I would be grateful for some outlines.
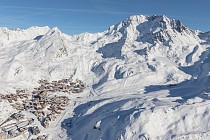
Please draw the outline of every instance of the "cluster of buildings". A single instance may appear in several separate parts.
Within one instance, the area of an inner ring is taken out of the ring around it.
[[[5,99],[9,101],[9,103],[13,103],[13,100],[15,102],[19,100],[17,99],[22,100],[28,99],[28,97],[30,95],[23,93],[25,94],[19,94],[21,93],[15,94],[10,93],[12,94],[2,95],[1,94],[1,99]]]
[[[35,137],[37,138],[30,139],[33,140],[47,140],[48,139],[48,135],[43,135],[39,135],[40,133],[40,131],[38,127],[39,126],[33,126],[31,130],[32,134],[34,135],[38,135],[40,136]]]
[[[47,91],[40,91],[32,94],[31,99],[28,98],[28,97],[23,100],[19,100],[18,96],[22,94],[17,94],[19,95],[12,94],[2,95],[1,98],[9,101],[13,108],[20,111],[27,111],[33,113],[38,119],[42,125],[46,128],[48,128],[51,121],[56,121],[56,119],[57,115],[61,114],[61,112],[65,110],[65,108],[69,103],[70,99],[66,96],[58,96],[54,95],[52,96],[48,96]]]
[[[60,115],[62,111],[64,111],[66,106],[69,104],[70,99],[68,97],[64,96],[55,96],[51,97],[46,94],[42,92],[42,93],[34,95],[33,96],[32,100],[33,104],[31,108],[30,107],[30,112],[37,116],[38,120],[40,121],[43,126],[43,127],[47,128],[49,127],[49,123],[53,121],[56,121],[57,115]],[[41,95],[45,94],[44,95],[44,96]]]
[[[53,92],[60,92],[77,93],[82,92],[85,88],[85,84],[80,80],[76,80],[76,82],[72,82],[72,80],[67,79],[63,79],[61,80],[49,82],[46,80],[40,80],[37,82],[41,85],[37,88],[34,88],[34,90],[31,95],[30,93],[25,90],[16,90],[16,94],[12,94],[12,93],[0,96],[2,100],[8,100],[8,101],[14,109],[21,111],[26,111],[34,114],[37,118],[40,123],[44,128],[48,128],[50,126],[50,122],[56,121],[57,117],[64,111],[65,111],[65,107],[69,104],[70,99],[66,96],[62,96]],[[17,136],[24,133],[24,132],[29,131],[28,129],[29,125],[33,122],[33,119],[28,119],[24,121],[20,121],[24,119],[24,115],[20,113],[15,113],[12,115],[3,122],[0,125],[0,140],[2,139],[6,139]],[[40,132],[38,126],[34,126],[30,128],[33,135],[38,135]],[[41,135],[36,138],[36,140],[43,140],[47,139],[48,135]],[[7,124],[8,122],[12,121],[12,120],[17,122],[13,123]]]
[[[85,90],[85,85],[82,81],[77,79],[76,82],[74,82],[70,79],[63,79],[61,80],[49,82],[46,80],[40,80],[37,82],[41,85],[37,88],[36,87],[34,93],[39,92],[44,90],[46,91],[57,92],[61,92],[78,93],[83,92],[84,88]]]
[[[48,135],[41,135],[36,138],[31,140],[47,140],[48,139]]]
[[[10,121],[14,120],[19,121],[23,119],[24,119],[24,115],[19,112],[17,113],[15,113],[13,114],[5,120],[5,121],[0,124],[0,126],[1,126]]]
[[[13,114],[2,123],[0,125],[0,140],[5,139],[13,138],[25,133],[28,132],[28,125],[32,124],[35,121],[32,119],[24,119],[24,115],[19,112],[20,113],[15,113]]]

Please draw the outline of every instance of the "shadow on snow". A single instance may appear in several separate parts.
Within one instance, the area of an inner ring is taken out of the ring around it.
[[[210,70],[210,50],[208,49],[200,55],[200,60],[194,63],[194,65],[186,67],[180,67],[179,69],[192,76],[193,77],[189,80],[186,80],[182,82],[177,84],[159,85],[153,85],[146,87],[145,88],[146,93],[163,90],[169,90],[169,94],[171,94],[167,97],[179,97],[183,98],[181,100],[177,100],[177,102],[182,103],[189,99],[193,98],[197,96],[203,99],[210,99],[210,96],[204,93],[210,93],[210,78],[209,74]]]
[[[129,123],[129,116],[134,114],[134,118],[135,117],[139,115],[139,110],[137,114],[135,111],[140,109],[132,108],[131,108],[127,110],[120,110],[120,106],[121,107],[131,99],[128,99],[117,101],[110,100],[111,101],[110,102],[100,105],[100,103],[110,99],[102,99],[104,100],[99,100],[90,102],[83,104],[82,104],[75,108],[74,112],[75,114],[73,117],[66,119],[62,122],[62,128],[66,129],[68,135],[70,139],[77,140],[75,139],[85,140],[106,139],[112,140],[118,139],[122,136],[124,136],[126,127]],[[100,126],[96,126],[97,122],[99,122]],[[95,108],[92,111],[91,110],[91,108]]]

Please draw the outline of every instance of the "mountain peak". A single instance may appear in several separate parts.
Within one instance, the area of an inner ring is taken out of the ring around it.
[[[164,22],[162,21],[166,22],[170,22],[170,19],[164,15],[154,15],[150,16],[142,15],[134,15],[129,17],[123,21],[121,22],[124,23],[136,23],[140,24],[145,22],[147,21],[160,22]]]
[[[141,23],[146,21],[148,17],[149,16],[141,15],[135,15],[128,17],[124,22],[126,21],[135,22]]]
[[[27,29],[18,29],[20,28],[14,29],[9,29],[5,27],[0,27],[0,35],[1,41],[0,39],[0,44],[7,44],[12,42],[19,41],[28,40],[36,38],[38,36],[43,35],[49,31],[51,29],[47,26],[41,27],[35,26],[33,26]]]
[[[183,43],[183,38],[191,38],[188,40],[197,40],[195,32],[184,25],[181,21],[173,19],[172,20],[167,17],[164,15],[157,15],[149,16],[139,15],[135,15],[129,17],[115,26],[110,27],[109,32],[113,34],[114,33],[121,33],[124,37],[125,38],[131,41],[138,40],[136,41],[143,42],[147,42],[151,43],[158,42],[163,43],[176,42],[180,40],[181,39]],[[187,41],[188,43],[185,44],[191,44],[191,43]]]
[[[127,18],[123,21],[121,22],[117,25],[115,26],[117,26],[116,30],[117,30],[124,27],[128,27],[130,25],[136,26],[136,25],[146,22],[148,17],[143,15],[133,15],[135,16],[131,16]]]
[[[172,19],[172,20],[167,17],[168,16],[162,15],[155,15],[149,16],[139,15],[135,15],[127,18],[123,21],[113,27],[109,27],[112,29],[119,30],[122,28],[125,28],[131,26],[136,26],[136,27],[142,24],[147,24],[156,27],[161,27],[162,29],[171,28],[175,29],[179,32],[181,32],[186,29],[188,28],[179,20]]]

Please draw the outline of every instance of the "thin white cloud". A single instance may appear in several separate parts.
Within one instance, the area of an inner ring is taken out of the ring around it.
[[[34,7],[30,7],[14,6],[0,6],[0,8],[9,8],[24,9],[31,9],[38,10],[53,11],[62,11],[77,12],[83,12],[98,13],[113,14],[139,14],[137,13],[131,12],[117,11],[113,11],[97,10],[93,10],[77,9],[61,8],[44,8]]]
[[[28,17],[37,16],[38,15],[42,15],[50,13],[53,13],[51,11],[47,11],[45,12],[40,12],[29,14],[22,15],[18,16],[4,16],[0,15],[0,20],[2,20],[3,22],[3,20],[8,22],[12,22],[11,23],[15,21],[16,22],[20,22],[25,24],[23,25],[27,25],[26,22],[31,22]],[[1,24],[1,21],[0,22]]]
[[[25,15],[18,16],[17,18],[24,18],[33,16],[42,15],[48,14],[53,12],[50,11],[46,11],[48,12],[39,12]]]
[[[89,1],[96,2],[101,2],[105,3],[114,4],[116,3],[116,1],[110,0],[91,0]]]
[[[64,26],[60,28],[65,29],[70,29],[74,28],[79,29],[103,29],[107,27],[97,26]]]
[[[5,23],[3,22],[12,23],[16,22],[22,24],[20,25],[30,26],[32,24],[36,24],[38,23],[34,23],[33,20],[31,20],[28,18],[34,16],[38,15],[42,15],[50,13],[52,13],[52,11],[47,11],[43,12],[39,12],[30,14],[28,14],[17,16],[8,16],[0,15],[0,24]]]
[[[13,21],[19,21],[19,20],[12,17],[2,16],[0,16],[0,20],[4,20]]]
[[[16,25],[20,25],[29,26],[33,24],[32,22],[27,20],[26,22],[24,19],[24,21],[21,19],[17,19],[9,17],[6,17],[0,16],[0,26],[4,25],[5,23],[10,24],[14,24],[15,22]]]

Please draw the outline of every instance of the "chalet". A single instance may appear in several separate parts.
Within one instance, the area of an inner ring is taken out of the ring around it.
[[[41,107],[41,106],[40,102],[37,102],[36,105],[36,109],[40,109]]]
[[[41,92],[39,90],[35,90],[34,92],[33,90],[33,95],[37,95]]]
[[[71,87],[72,86],[76,84],[77,83],[71,82],[70,83]]]
[[[8,99],[9,103],[12,103],[12,99]]]
[[[16,113],[12,115],[12,119],[13,118],[18,121],[24,118],[24,115],[20,113]]]
[[[45,118],[41,115],[38,115],[38,119],[41,123],[44,119]]]
[[[27,131],[27,127],[20,127],[22,128],[18,128],[19,133],[20,132],[24,132]]]
[[[52,111],[53,112],[57,114],[61,114],[62,113],[53,108]]]
[[[35,135],[39,134],[40,132],[39,128],[37,127],[39,126],[33,126],[32,129],[32,134]]]
[[[39,108],[42,110],[46,108],[46,107],[50,104],[46,103],[41,107],[43,108]]]
[[[72,93],[79,93],[83,91],[82,89],[78,88],[74,88],[72,91]]]
[[[37,94],[33,95],[34,98],[39,98],[39,100],[45,97],[47,93],[47,91],[43,90],[45,91],[42,91]]]
[[[22,93],[26,93],[26,90],[16,90],[16,92],[17,94]]]
[[[47,140],[48,139],[48,135],[42,135],[40,136],[39,136],[35,139],[31,139],[34,140]]]
[[[65,110],[65,109],[59,106],[56,108],[59,110]]]
[[[47,119],[45,119],[43,123],[43,127],[48,128],[49,128],[49,120]]]
[[[9,137],[13,137],[17,136],[17,134],[16,130],[10,130],[8,131]]]
[[[49,118],[50,121],[55,121],[56,119],[56,118],[55,114],[49,114],[48,113],[47,118]]]

